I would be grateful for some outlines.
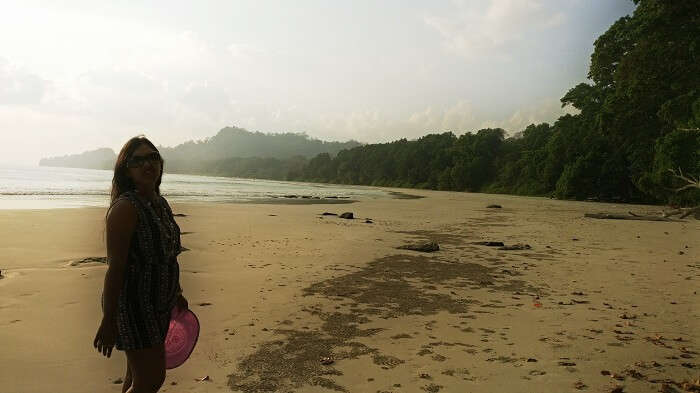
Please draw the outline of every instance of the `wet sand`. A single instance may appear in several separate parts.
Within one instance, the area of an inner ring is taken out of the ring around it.
[[[659,207],[561,201],[510,196],[410,190],[423,198],[371,200],[339,205],[299,204],[174,204],[186,249],[179,258],[184,292],[202,324],[201,338],[191,358],[182,367],[169,371],[162,392],[331,392],[552,392],[575,391],[608,392],[619,386],[626,392],[682,391],[700,377],[700,284],[700,223],[691,219],[679,223],[584,219],[585,212],[644,213],[660,211]],[[103,208],[0,211],[0,343],[0,392],[120,392],[125,365],[125,355],[117,350],[109,360],[97,354],[91,345],[101,317],[100,298],[104,277]],[[395,249],[402,244],[436,240],[441,250],[429,253]],[[488,241],[530,245],[530,250],[504,250],[474,243]],[[353,221],[321,213],[354,212]],[[486,209],[489,204],[500,204],[502,209]]]

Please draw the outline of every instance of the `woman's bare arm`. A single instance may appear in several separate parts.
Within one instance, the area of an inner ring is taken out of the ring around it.
[[[112,324],[116,322],[117,308],[118,299],[124,282],[129,248],[132,236],[134,232],[137,219],[136,210],[129,200],[120,200],[113,205],[108,213],[106,227],[106,241],[107,247],[108,269],[105,277],[104,290],[104,304],[103,321]]]

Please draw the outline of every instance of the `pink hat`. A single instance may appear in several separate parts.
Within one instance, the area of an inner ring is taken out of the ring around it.
[[[195,314],[189,309],[182,310],[176,306],[171,313],[171,318],[167,335],[165,342],[166,370],[178,367],[186,361],[192,352],[198,339],[199,331],[199,322]]]

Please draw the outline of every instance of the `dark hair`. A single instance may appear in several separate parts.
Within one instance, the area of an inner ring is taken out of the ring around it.
[[[127,165],[133,154],[141,145],[145,144],[157,152],[159,151],[152,142],[148,140],[145,136],[140,135],[130,139],[122,148],[117,158],[114,169],[111,193],[110,204],[114,202],[122,193],[135,189],[135,185],[131,179],[127,175],[128,170]],[[160,195],[159,187],[161,182],[163,170],[163,161],[161,158],[161,164],[160,173],[156,181],[155,190],[158,195]]]

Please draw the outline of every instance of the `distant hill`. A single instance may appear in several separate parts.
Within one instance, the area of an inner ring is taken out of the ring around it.
[[[241,128],[233,127],[227,127],[220,130],[215,136],[199,141],[189,141],[174,147],[167,147],[159,146],[159,150],[166,161],[167,170],[171,172],[186,173],[200,173],[207,172],[212,163],[235,158],[257,158],[287,160],[296,157],[310,158],[322,153],[327,153],[332,156],[344,149],[349,149],[362,145],[357,141],[339,142],[328,142],[310,138],[307,134],[293,133],[269,134],[258,132],[251,132]],[[40,160],[39,166],[52,166],[97,169],[112,169],[116,158],[115,152],[107,147],[91,151],[59,157],[45,158]],[[257,162],[248,160],[250,163]]]
[[[112,169],[116,160],[116,154],[112,149],[106,148],[101,148],[95,150],[83,152],[79,154],[67,155],[58,157],[42,158],[39,163],[40,166],[65,167],[95,169]]]
[[[159,147],[161,154],[167,161],[167,167],[169,171],[185,173],[194,168],[201,167],[201,163],[238,158],[272,158],[282,160],[300,156],[306,158],[310,158],[322,153],[327,153],[334,157],[342,149],[349,149],[362,145],[357,141],[339,142],[328,142],[311,138],[305,134],[293,133],[268,134],[259,132],[251,132],[241,128],[233,127],[227,127],[222,129],[214,136],[201,141],[191,141],[172,147]]]

